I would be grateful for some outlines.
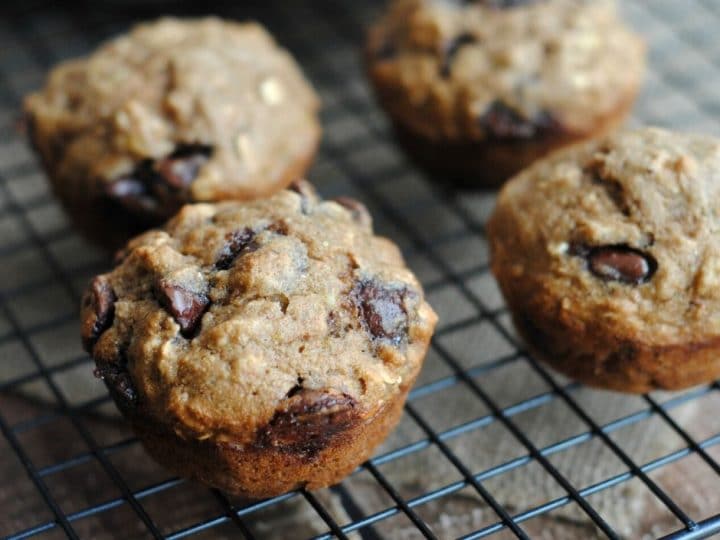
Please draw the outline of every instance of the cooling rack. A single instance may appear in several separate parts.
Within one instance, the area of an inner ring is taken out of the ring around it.
[[[0,429],[0,534],[10,538],[436,538],[620,537],[708,538],[720,529],[720,464],[720,423],[713,418],[720,402],[717,383],[674,394],[659,393],[632,398],[587,390],[545,369],[522,351],[490,275],[483,226],[494,202],[492,192],[450,192],[424,178],[395,148],[387,123],[369,94],[358,58],[364,28],[382,8],[380,1],[248,2],[88,2],[68,4],[28,0],[0,10]],[[75,235],[51,196],[17,125],[20,97],[40,85],[47,70],[62,59],[87,53],[96,44],[137,21],[167,13],[211,13],[260,20],[294,53],[322,95],[325,141],[310,177],[326,197],[349,193],[365,201],[375,216],[376,229],[399,243],[442,318],[424,371],[410,398],[397,433],[372,458],[339,486],[313,493],[301,491],[262,501],[242,501],[170,476],[146,457],[137,441],[116,415],[103,386],[91,378],[91,361],[80,351],[76,318],[80,292],[90,276],[109,267],[109,261]],[[720,1],[622,2],[625,15],[651,42],[651,68],[633,122],[719,133],[720,43],[714,38],[720,21]],[[563,406],[566,431],[535,413]]]

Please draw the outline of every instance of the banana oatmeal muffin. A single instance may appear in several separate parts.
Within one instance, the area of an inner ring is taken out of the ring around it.
[[[301,487],[312,489],[335,484],[367,458],[398,421],[406,396],[420,370],[437,318],[424,298],[421,286],[406,266],[398,249],[391,241],[373,235],[370,217],[362,203],[349,199],[322,202],[304,181],[267,199],[244,203],[232,202],[186,205],[163,229],[151,230],[132,240],[119,255],[121,261],[112,272],[94,278],[83,300],[82,337],[115,401],[153,457],[176,473],[245,497],[268,497]]]
[[[683,388],[713,380],[720,375],[720,139],[649,128],[626,132],[553,155],[515,177],[503,189],[487,228],[492,252],[492,267],[519,330],[532,352],[558,370],[589,385],[630,392]]]
[[[137,26],[130,33],[107,42],[89,57],[62,63],[51,72],[44,89],[27,97],[25,103],[30,137],[56,192],[76,224],[91,240],[113,249],[133,235],[165,221],[185,203],[231,199],[247,200],[269,195],[302,176],[314,157],[321,132],[317,115],[319,100],[292,58],[259,24],[238,23],[212,18],[186,20],[167,18]]]
[[[380,21],[370,30],[366,54],[367,69],[380,103],[394,123],[399,140],[416,160],[447,181],[477,186],[497,185],[548,152],[571,143],[605,134],[626,117],[638,92],[644,71],[645,47],[642,40],[629,30],[618,17],[614,0],[395,0]]]

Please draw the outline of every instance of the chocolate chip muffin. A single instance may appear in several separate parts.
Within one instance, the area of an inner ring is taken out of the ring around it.
[[[93,241],[109,247],[118,247],[135,234],[165,221],[185,203],[234,199],[247,200],[272,194],[302,176],[312,160],[319,140],[318,99],[291,56],[277,45],[262,27],[253,23],[240,24],[213,18],[186,20],[168,18],[135,27],[130,33],[106,43],[87,58],[64,62],[50,73],[45,89],[26,98],[25,106],[30,136],[55,190],[78,227]]]
[[[150,454],[176,473],[246,497],[267,497],[301,487],[312,489],[335,483],[366,459],[399,419],[405,398],[420,369],[437,317],[423,297],[423,291],[392,242],[373,235],[370,218],[364,206],[354,200],[320,201],[306,182],[268,198],[248,203],[231,202],[187,205],[163,229],[149,231],[128,243],[115,270],[92,280],[82,306],[82,338],[119,408],[129,419]]]
[[[392,120],[401,143],[416,160],[447,181],[474,186],[495,186],[548,152],[568,144],[604,134],[625,118],[639,90],[644,69],[645,48],[642,40],[626,28],[617,15],[614,0],[486,0],[464,1],[436,0],[395,0],[386,15],[370,30],[366,55],[367,69],[379,101]]]
[[[720,213],[720,140],[700,135],[679,134],[657,129],[623,132],[609,138],[554,155],[517,176],[504,187],[488,226],[493,269],[519,331],[534,354],[560,371],[587,384],[628,392],[645,392],[656,389],[677,389],[713,380],[720,375],[720,237],[717,233]]]

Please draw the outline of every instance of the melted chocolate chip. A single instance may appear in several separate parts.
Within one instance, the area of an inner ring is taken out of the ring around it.
[[[143,175],[138,167],[134,173],[138,176],[123,177],[105,186],[105,195],[111,199],[118,202],[124,207],[134,213],[145,215],[155,215],[160,211],[157,199],[150,194],[147,187],[147,182],[143,179]]]
[[[304,378],[298,376],[296,385],[295,385],[287,392],[286,397],[286,398],[290,398],[294,396],[303,391],[304,387],[303,388]]]
[[[479,119],[480,125],[489,138],[500,139],[526,139],[561,131],[561,127],[549,113],[544,112],[531,119],[525,118],[519,113],[500,101],[494,101]]]
[[[407,289],[391,289],[373,280],[359,281],[352,292],[352,297],[359,311],[360,316],[366,329],[374,338],[387,339],[395,343],[399,343],[407,333],[408,322],[404,302],[405,298],[408,293]]]
[[[352,396],[330,390],[317,390],[297,388],[291,391],[275,413],[268,425],[258,433],[258,445],[264,447],[271,446],[287,452],[297,452],[311,455],[316,453],[327,445],[336,434],[350,427],[357,418],[357,402]]]
[[[157,291],[160,303],[173,317],[180,326],[183,336],[190,338],[195,334],[199,326],[202,316],[211,304],[208,298],[205,294],[189,290],[177,284],[163,280],[159,283]]]
[[[351,197],[336,197],[333,201],[345,208],[350,212],[353,219],[356,223],[363,225],[372,225],[372,219],[366,206],[362,203]]]
[[[83,346],[86,351],[91,352],[95,344],[103,332],[112,325],[114,316],[116,296],[106,276],[97,276],[92,281],[89,288],[83,298],[83,317],[81,333]]]
[[[95,376],[102,379],[105,383],[114,399],[120,404],[125,406],[134,407],[137,403],[138,399],[137,392],[131,377],[127,369],[127,361],[122,362],[99,365],[94,372]]]
[[[232,266],[237,257],[244,253],[250,252],[257,249],[257,245],[254,241],[256,234],[251,228],[246,228],[229,233],[226,237],[226,243],[221,252],[215,265],[218,270],[227,270]]]
[[[476,38],[471,34],[467,33],[463,33],[448,42],[445,46],[442,60],[440,68],[440,74],[445,78],[450,77],[453,62],[455,57],[460,49],[464,46],[476,43]]]
[[[105,186],[105,195],[133,213],[154,217],[168,217],[187,201],[187,190],[199,173],[200,169],[208,160],[212,152],[212,147],[198,144],[185,144],[179,146],[174,152],[164,158],[155,161],[148,159],[141,161],[131,173],[110,183]]]
[[[572,245],[569,252],[573,255],[581,256],[586,259],[590,272],[600,279],[607,281],[616,281],[627,284],[638,285],[649,281],[656,272],[658,265],[656,259],[649,254],[623,244],[616,245],[591,247],[580,245]]]
[[[595,249],[588,259],[590,270],[597,276],[603,279],[618,281],[625,283],[638,284],[645,282],[651,277],[657,267],[655,261],[645,254],[639,251],[624,247],[606,247]]]
[[[161,178],[171,186],[176,189],[181,190],[187,188],[195,179],[198,175],[201,167],[208,161],[211,151],[210,147],[199,145],[188,145],[178,149],[172,154],[156,163],[155,169]]]

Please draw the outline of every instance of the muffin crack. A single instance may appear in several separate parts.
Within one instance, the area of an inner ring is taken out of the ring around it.
[[[595,157],[590,165],[584,169],[585,173],[589,176],[591,183],[601,187],[609,199],[622,215],[629,217],[632,215],[633,206],[628,199],[624,188],[621,182],[615,178],[613,178],[605,172],[602,161]]]

